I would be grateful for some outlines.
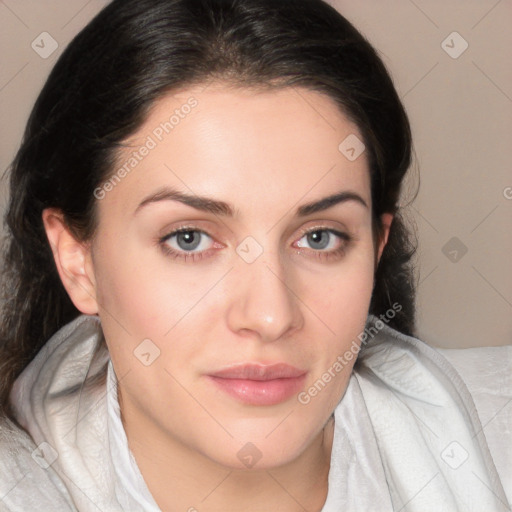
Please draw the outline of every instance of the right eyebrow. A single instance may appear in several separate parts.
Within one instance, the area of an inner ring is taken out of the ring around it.
[[[143,208],[150,204],[162,201],[177,201],[194,208],[205,212],[223,216],[233,217],[235,213],[234,208],[226,202],[207,197],[187,194],[168,187],[164,187],[146,197],[137,207],[134,213],[135,215]]]

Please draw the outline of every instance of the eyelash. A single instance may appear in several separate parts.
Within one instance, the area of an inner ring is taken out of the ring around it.
[[[326,227],[316,227],[308,229],[302,231],[299,240],[309,234],[320,232],[327,232],[333,234],[345,242],[338,248],[330,251],[310,249],[305,251],[300,247],[296,249],[300,252],[314,252],[318,260],[329,261],[342,258],[351,244],[354,240],[351,235]],[[175,259],[181,259],[186,262],[190,261],[195,262],[202,260],[209,251],[209,250],[194,253],[192,252],[179,252],[172,248],[166,243],[171,238],[181,233],[200,233],[212,238],[208,233],[200,229],[193,227],[187,227],[183,226],[173,231],[158,239],[158,242],[165,254]]]

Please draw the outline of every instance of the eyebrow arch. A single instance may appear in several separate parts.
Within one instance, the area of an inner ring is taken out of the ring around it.
[[[301,206],[297,210],[296,215],[300,217],[307,216],[327,209],[337,204],[350,201],[354,201],[362,205],[366,208],[369,208],[365,200],[357,193],[350,191],[344,191]]]
[[[145,198],[137,207],[134,214],[137,214],[140,210],[148,205],[162,201],[177,201],[194,208],[205,212],[226,217],[234,217],[235,213],[235,209],[228,203],[207,197],[187,194],[171,188],[165,187]],[[366,201],[357,193],[350,191],[344,191],[301,206],[296,209],[296,216],[303,217],[322,211],[326,210],[337,204],[350,201],[354,201],[368,208]]]
[[[161,189],[145,198],[137,207],[134,213],[136,214],[144,207],[150,204],[166,200],[177,201],[199,210],[217,215],[232,217],[234,216],[234,210],[228,203],[221,201],[195,195],[187,194],[168,187],[165,187]]]

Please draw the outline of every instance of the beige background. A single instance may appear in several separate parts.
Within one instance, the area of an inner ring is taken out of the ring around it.
[[[512,223],[512,69],[510,65],[512,50],[512,0],[331,0],[332,4],[362,31],[379,50],[392,75],[411,119],[420,179],[420,193],[409,209],[411,219],[416,224],[420,246],[418,262],[418,335],[429,344],[446,347],[463,347],[512,344],[512,338]],[[66,44],[107,2],[102,0],[0,0],[0,172],[7,168],[17,148],[32,105],[47,75]],[[58,42],[59,48],[48,58],[42,58],[30,45],[43,32],[47,32]],[[4,179],[0,184],[0,210],[3,215],[8,187]],[[409,190],[416,186],[418,178],[413,172]],[[449,36],[455,31],[462,37]],[[467,43],[467,49],[458,55]]]

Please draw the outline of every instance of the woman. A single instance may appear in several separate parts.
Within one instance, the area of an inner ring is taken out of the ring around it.
[[[5,270],[7,297],[2,318],[2,389],[3,425],[1,504],[6,510],[248,510],[465,510],[475,505],[482,510],[500,510],[506,498],[467,389],[451,366],[435,351],[414,338],[414,292],[410,260],[415,250],[397,207],[401,184],[410,163],[411,137],[407,117],[382,62],[369,44],[340,14],[320,0],[150,0],[114,0],[75,38],[58,61],[35,106],[12,170]],[[470,457],[458,472],[443,463],[442,453],[455,439]],[[468,484],[469,471],[477,472],[487,490]]]

